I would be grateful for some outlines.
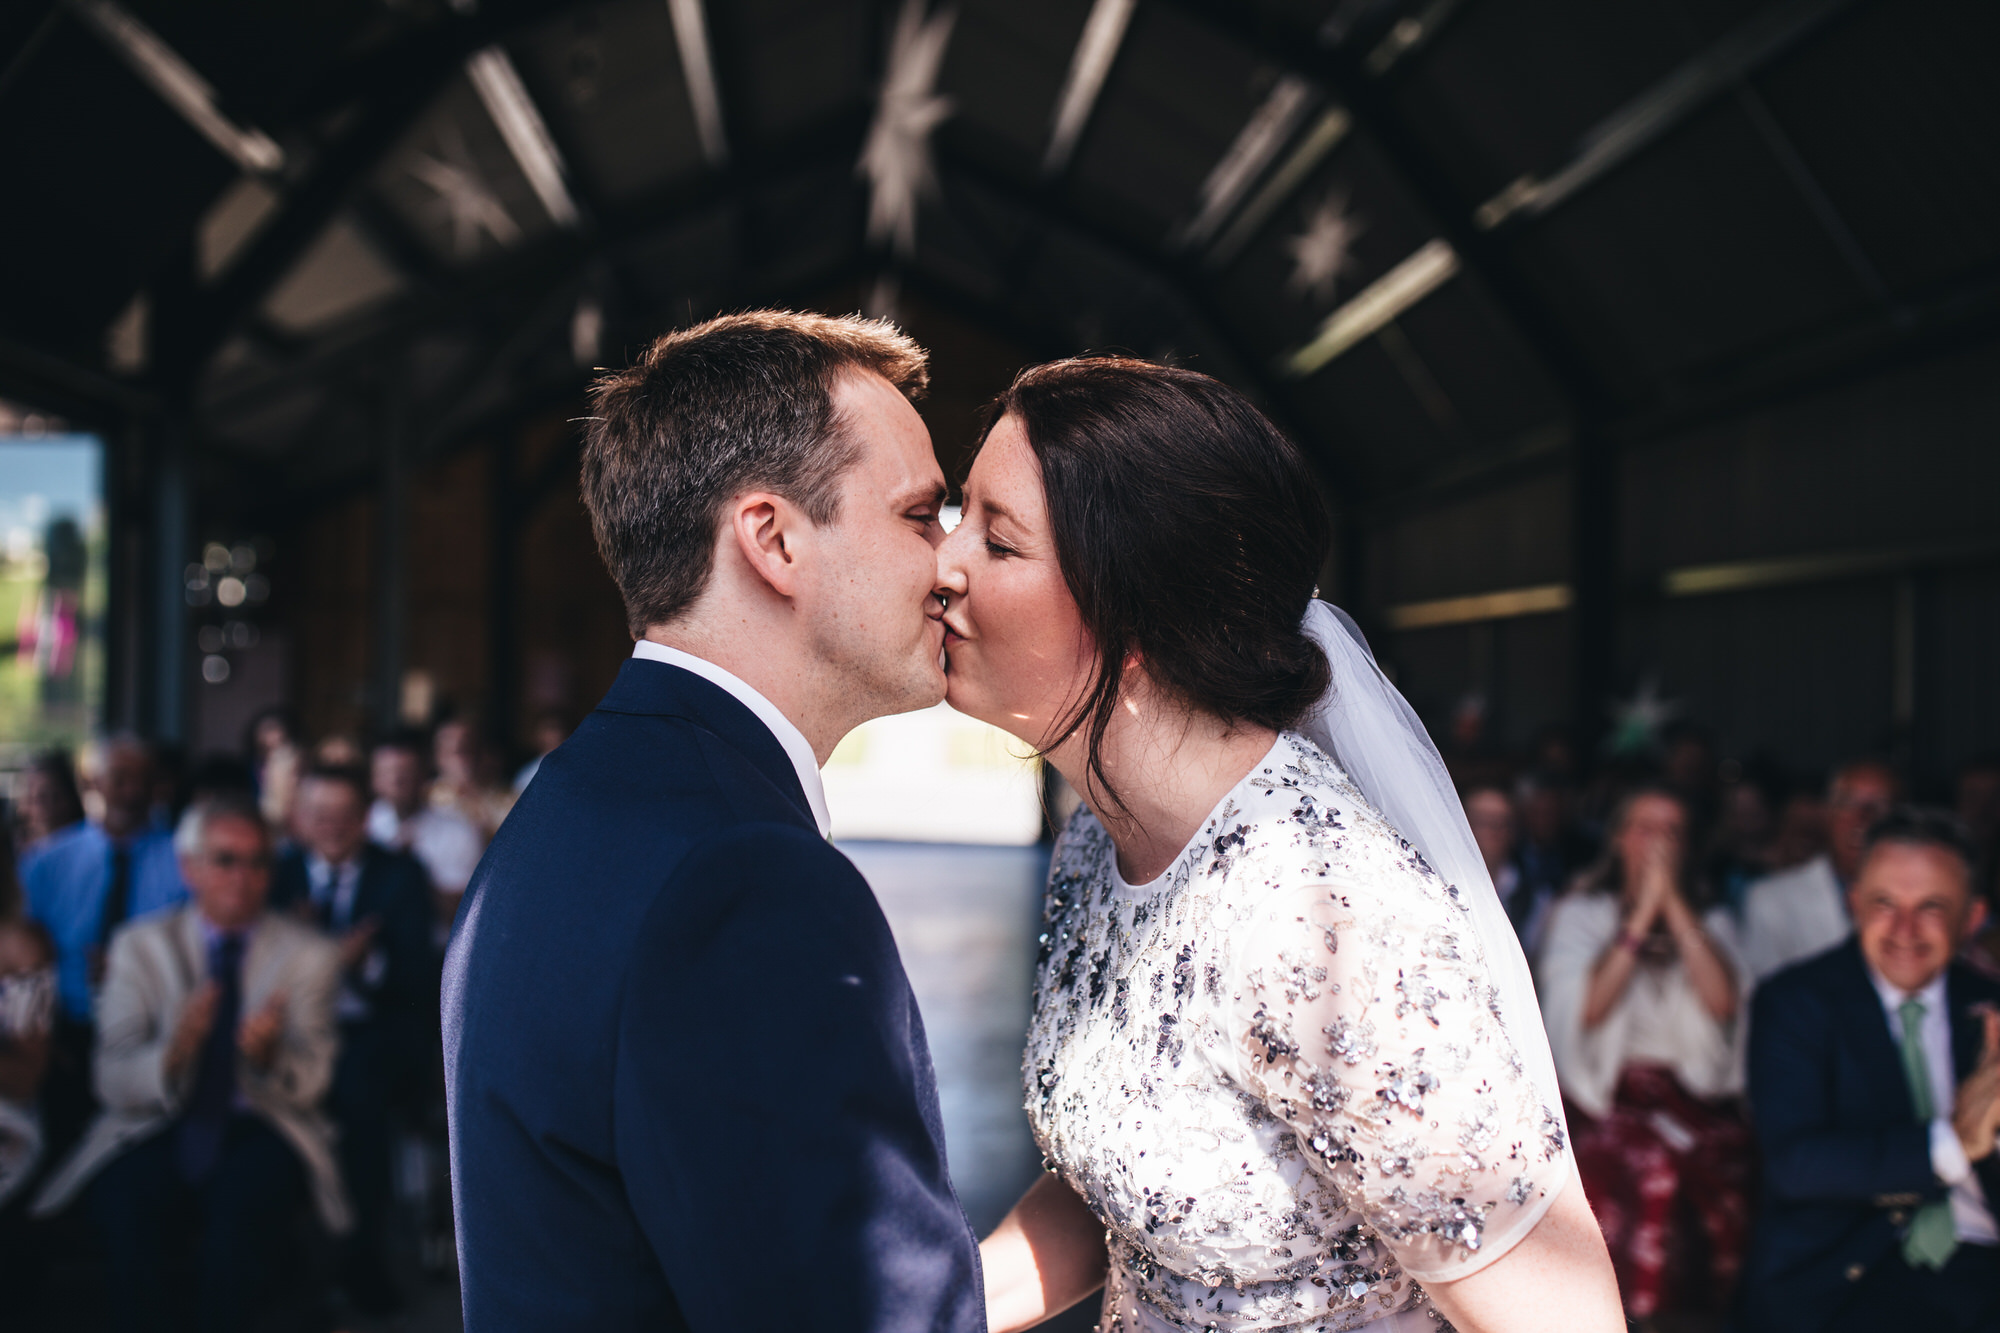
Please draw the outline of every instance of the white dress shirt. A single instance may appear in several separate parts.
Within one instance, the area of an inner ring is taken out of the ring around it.
[[[370,808],[367,826],[369,838],[382,846],[411,853],[424,867],[436,889],[447,894],[463,893],[483,854],[486,840],[477,827],[455,808],[427,804],[405,819],[385,800],[377,799]]]
[[[760,692],[727,670],[684,651],[642,639],[635,646],[633,656],[678,667],[703,678],[733,696],[763,722],[791,760],[821,837],[830,836],[831,825],[822,778],[814,751],[800,730]]]
[[[1904,1038],[1900,1007],[1907,999],[1915,999],[1925,1008],[1919,1032],[1931,1085],[1933,1107],[1940,1113],[1929,1125],[1930,1156],[1935,1174],[1951,1187],[1949,1199],[1957,1238],[1962,1242],[1990,1245],[2000,1244],[2000,1233],[1976,1175],[1949,1117],[1957,1094],[1953,1060],[1945,975],[1942,971],[1925,988],[1913,994],[1899,990],[1874,972],[1872,967],[1867,970],[1888,1018],[1891,1036],[1900,1052]]]
[[[1742,961],[1750,977],[1746,992],[1781,969],[1840,944],[1852,931],[1843,886],[1829,858],[1822,854],[1803,864],[1759,880],[1749,886],[1744,905],[1741,938]]]

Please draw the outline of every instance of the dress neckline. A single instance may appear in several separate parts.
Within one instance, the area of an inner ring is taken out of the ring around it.
[[[1286,745],[1291,732],[1280,730],[1271,746],[1231,788],[1220,797],[1189,840],[1159,875],[1142,884],[1132,885],[1125,880],[1119,867],[1117,846],[1105,831],[1109,849],[1109,877],[1112,897],[1129,900],[1145,900],[1157,897],[1171,889],[1185,878],[1182,872],[1191,855],[1209,842],[1223,810],[1256,776],[1271,770],[1273,757]]]

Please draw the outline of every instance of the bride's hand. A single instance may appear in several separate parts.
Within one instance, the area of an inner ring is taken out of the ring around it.
[[[1080,1198],[1055,1174],[1045,1174],[1032,1186],[980,1248],[983,1269],[989,1333],[1010,1333],[1038,1325],[1101,1288],[1107,1266],[1104,1225],[1088,1211]]]

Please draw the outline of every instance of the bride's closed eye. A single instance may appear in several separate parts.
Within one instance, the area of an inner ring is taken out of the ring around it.
[[[997,558],[1003,558],[1019,554],[1016,550],[989,537],[983,542],[990,556]]]

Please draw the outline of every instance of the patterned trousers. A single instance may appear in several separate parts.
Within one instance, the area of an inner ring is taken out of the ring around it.
[[[1665,1067],[1636,1064],[1623,1069],[1610,1113],[1596,1120],[1569,1109],[1578,1171],[1611,1253],[1628,1315],[1641,1319],[1684,1304],[1718,1311],[1726,1309],[1741,1267],[1749,1221],[1749,1193],[1753,1162],[1751,1133],[1739,1115],[1691,1096]],[[1701,1293],[1694,1301],[1674,1301],[1677,1290]]]

